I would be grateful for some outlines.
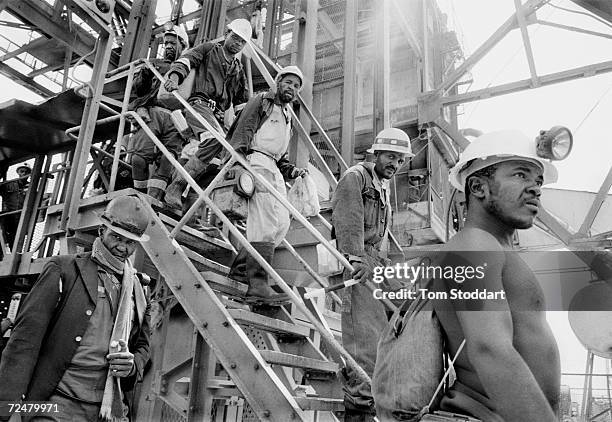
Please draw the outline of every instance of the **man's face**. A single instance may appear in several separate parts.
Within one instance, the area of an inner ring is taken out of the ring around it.
[[[224,43],[224,47],[227,52],[234,55],[240,52],[243,48],[246,43],[246,41],[236,34],[230,31],[226,37]]]
[[[24,177],[29,175],[30,173],[27,169],[23,168],[21,168],[17,170],[18,177]]]
[[[487,179],[488,192],[485,196],[484,204],[487,211],[509,226],[516,229],[525,229],[532,226],[538,211],[543,181],[543,169],[538,165],[528,161],[512,160],[499,163],[493,176]]]
[[[124,261],[133,254],[137,246],[137,242],[113,231],[113,230],[105,226],[100,236],[103,243],[113,256],[122,261]]]
[[[279,98],[282,103],[289,103],[297,98],[298,93],[301,87],[301,81],[299,77],[292,74],[288,74],[283,76],[279,82],[277,87],[278,93]]]
[[[375,170],[379,178],[391,179],[396,172],[401,168],[405,161],[405,154],[400,153],[391,151],[379,151],[376,157],[375,166]]]
[[[181,46],[176,35],[169,34],[165,34],[163,39],[164,43],[164,59],[170,61],[175,61],[179,57],[181,50]]]

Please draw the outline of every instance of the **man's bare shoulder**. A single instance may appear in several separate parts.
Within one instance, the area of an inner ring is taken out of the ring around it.
[[[445,244],[442,249],[444,251],[481,251],[500,252],[504,250],[501,244],[493,235],[486,231],[478,228],[465,228],[458,233]]]

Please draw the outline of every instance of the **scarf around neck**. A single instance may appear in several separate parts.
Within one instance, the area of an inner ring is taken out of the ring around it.
[[[92,260],[97,264],[101,266],[108,271],[112,273],[120,275],[123,274],[125,262],[120,260],[113,255],[103,243],[101,238],[99,237],[95,239],[95,240],[92,246]]]

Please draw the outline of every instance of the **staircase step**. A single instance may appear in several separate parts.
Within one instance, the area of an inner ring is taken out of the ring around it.
[[[316,359],[280,352],[268,350],[261,350],[260,352],[263,358],[269,363],[290,367],[311,370],[317,372],[336,373],[339,369],[339,365],[334,362]]]
[[[214,290],[233,296],[243,298],[245,295],[248,288],[246,284],[238,282],[227,277],[223,275],[210,271],[205,271],[200,273],[204,279],[208,282],[209,286]]]
[[[229,312],[234,319],[241,324],[249,325],[270,332],[303,338],[309,335],[310,331],[307,327],[285,322],[276,318],[272,318],[248,311],[240,309],[230,309]]]
[[[315,411],[340,411],[344,410],[343,399],[341,398],[330,398],[308,397],[294,397],[300,407],[304,410]]]

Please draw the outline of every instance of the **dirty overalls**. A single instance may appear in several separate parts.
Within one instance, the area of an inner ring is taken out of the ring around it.
[[[347,183],[354,185],[336,191],[338,195],[334,199],[334,228],[339,247],[342,248],[342,237],[347,235],[352,224],[356,229],[362,224],[365,255],[373,259],[377,265],[387,265],[386,253],[381,253],[381,246],[385,245],[392,220],[388,189],[373,180],[373,163],[360,163],[347,170],[347,174],[351,172],[359,173],[362,177],[343,177],[339,183]],[[344,347],[371,378],[375,367],[378,338],[388,323],[386,310],[382,302],[374,298],[367,286],[361,283],[342,290],[342,342]],[[369,415],[374,413],[374,403],[370,385],[360,379],[354,371],[347,367],[345,372],[346,378],[344,388],[344,403],[348,413],[363,413],[363,419],[347,419],[350,420],[371,420]],[[342,196],[347,191],[360,192],[363,203],[363,214],[360,221],[349,221],[351,213],[343,217],[343,211],[352,206],[348,203],[354,199]],[[344,281],[352,278],[349,270],[344,271]],[[338,224],[336,218],[344,220],[344,224]],[[353,259],[349,254],[349,260]]]
[[[291,127],[291,118],[286,106],[280,106],[275,103],[271,114],[254,135],[251,149],[252,153],[246,158],[254,171],[261,176],[286,198],[286,189],[284,179],[277,165],[277,161],[285,154],[289,146]],[[285,237],[289,229],[290,219],[289,211],[266,189],[259,182],[255,180],[255,191],[248,204],[247,230],[247,241],[252,242],[260,242],[273,243],[274,247],[278,246]]]

